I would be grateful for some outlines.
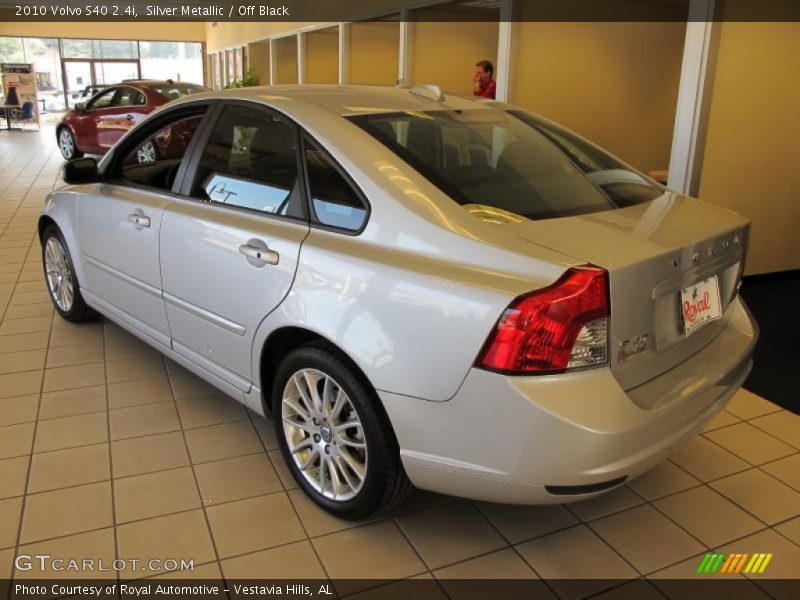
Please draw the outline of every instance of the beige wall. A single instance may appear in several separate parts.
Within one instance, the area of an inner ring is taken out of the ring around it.
[[[475,63],[486,58],[496,64],[499,32],[498,24],[489,22],[462,23],[440,22],[418,22],[413,24],[413,37],[411,63],[411,85],[432,84],[439,85],[443,90],[458,93],[471,94],[473,89],[472,77]]]
[[[0,21],[0,36],[54,37],[87,39],[110,39],[168,41],[205,41],[206,33],[206,24],[202,22],[56,22],[13,22],[12,18],[7,21]]]
[[[400,26],[398,22],[370,22],[366,23],[354,23],[349,26],[349,60],[348,65],[350,82],[356,84],[379,85],[395,85],[398,77]]]
[[[254,70],[258,78],[261,85],[269,85],[270,81],[270,51],[268,42],[261,42],[248,44],[247,59],[247,63],[246,68],[250,68]]]
[[[685,36],[685,24],[668,22],[648,23],[529,23],[519,24],[513,99],[515,103],[556,121],[594,141],[644,171],[668,168]]]
[[[215,24],[210,22],[205,24],[206,45],[209,52],[215,51],[248,43],[261,41],[270,37],[291,31],[295,31],[306,26],[318,25],[321,23],[305,22],[219,22]]]
[[[800,23],[748,23],[726,22],[722,26],[699,193],[700,198],[735,210],[754,220],[747,274],[800,268],[800,245],[795,241],[800,225],[800,167],[800,112],[797,108],[800,93]],[[517,25],[512,101],[572,128],[645,171],[668,167],[685,30],[684,23],[563,23],[527,22]],[[252,63],[264,84],[269,82],[269,50],[262,40],[315,23],[149,23],[19,23],[0,20],[0,35],[46,37],[205,41],[208,52],[247,44]],[[470,93],[473,63],[484,57],[496,62],[498,26],[492,23],[454,23],[420,22],[412,24],[411,84],[437,83],[447,90]],[[348,67],[353,83],[393,85],[397,76],[399,23],[352,23]],[[309,34],[307,81],[334,81],[337,73],[335,35]],[[296,83],[297,60],[295,38],[279,41],[277,83]]]
[[[800,244],[797,239],[800,228],[800,72],[800,23],[745,23],[727,22],[722,25],[699,193],[700,198],[732,209],[752,219],[752,234],[746,274],[755,274],[800,268]]]
[[[310,84],[331,83],[338,83],[339,61],[339,33],[338,28],[307,32],[305,36],[306,47],[305,66],[305,82]]]
[[[275,72],[273,75],[275,84],[295,84],[299,81],[297,77],[298,71],[297,40],[296,36],[289,36],[289,37],[277,39],[274,46],[275,55]]]

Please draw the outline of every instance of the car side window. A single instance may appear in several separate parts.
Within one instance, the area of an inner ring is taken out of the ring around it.
[[[236,105],[226,107],[215,124],[199,162],[191,196],[205,201],[248,209],[270,214],[299,218],[303,216],[297,155],[297,134],[295,125],[278,114],[264,109]]]
[[[203,117],[202,113],[189,116],[183,115],[168,123],[158,125],[156,130],[139,139],[134,145],[121,150],[123,155],[117,175],[121,181],[163,190],[171,190],[177,171],[189,145]]]
[[[146,102],[144,96],[138,89],[127,87],[122,89],[119,97],[117,103],[120,106],[129,106],[142,105]]]
[[[107,108],[114,105],[114,97],[117,92],[117,88],[111,88],[101,93],[90,100],[87,106],[87,110],[92,110],[96,109]]]
[[[367,209],[360,195],[342,174],[326,153],[320,147],[317,143],[306,136],[304,140],[306,169],[308,174],[309,192],[314,213],[317,221],[323,225],[354,231],[361,230],[367,217]]]

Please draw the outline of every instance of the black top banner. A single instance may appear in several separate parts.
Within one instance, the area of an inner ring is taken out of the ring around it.
[[[445,22],[494,21],[586,22],[731,21],[749,22],[800,21],[800,0],[644,0],[419,0],[415,2],[403,2],[399,0],[180,0],[138,0],[103,2],[92,0],[38,0],[26,1],[0,0],[0,13],[3,21],[195,21],[347,22],[377,20],[389,20]]]

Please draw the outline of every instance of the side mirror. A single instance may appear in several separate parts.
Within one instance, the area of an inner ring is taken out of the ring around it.
[[[74,107],[77,112],[85,112],[86,108],[86,103],[84,102],[79,102],[75,103]]]
[[[94,158],[85,157],[73,159],[64,164],[62,171],[62,177],[67,184],[79,184],[92,183],[98,181],[99,177],[98,165]]]

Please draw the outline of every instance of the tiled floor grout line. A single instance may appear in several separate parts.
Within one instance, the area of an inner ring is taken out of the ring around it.
[[[227,581],[223,570],[220,555],[216,540],[210,520],[197,474],[194,462],[186,434],[183,428],[183,423],[180,412],[176,406],[175,411],[180,429],[180,433],[183,440],[188,459],[199,500],[208,535],[210,540],[220,575],[223,581]],[[172,395],[173,403],[176,403],[175,396],[175,389],[173,383],[172,378],[168,376],[168,382]],[[162,355],[165,371],[169,373],[164,355]],[[197,510],[196,508],[191,510]]]
[[[30,483],[30,479],[34,456],[34,452],[38,431],[38,418],[41,406],[44,383],[44,372],[42,372],[42,378],[40,382],[39,396],[37,404],[36,421],[34,422],[30,445],[30,452],[28,458],[28,464],[21,502],[17,532],[14,549],[14,555],[18,556],[21,540],[25,514],[27,506],[27,493]],[[48,332],[48,343],[45,350],[45,363],[49,350],[49,341],[52,334],[52,321],[54,317],[51,313],[51,327]],[[2,315],[0,315],[0,323],[2,322],[15,293],[12,292],[8,304],[3,308]],[[20,208],[24,203],[24,195],[15,209],[13,217],[9,221],[10,224],[15,217]],[[24,269],[24,265],[27,260],[27,256],[17,274],[15,289],[19,281],[20,274]],[[12,580],[16,571],[16,565],[13,564],[10,573]],[[29,191],[36,178],[34,178],[28,188]],[[8,229],[8,223],[4,228],[3,233]],[[11,596],[11,587],[9,587],[8,595]],[[38,177],[42,169],[37,172]]]
[[[115,483],[112,452],[111,437],[111,414],[109,409],[107,384],[108,378],[108,374],[107,361],[103,360],[104,367],[105,391],[107,437],[108,453],[109,481],[111,497],[112,532],[113,536],[115,558],[120,559],[118,532],[117,527]],[[102,336],[102,354],[105,359],[106,346],[105,335]],[[118,584],[120,580],[120,574],[117,570],[114,574],[114,579]]]
[[[749,420],[733,424],[713,430],[709,432],[701,432],[701,435],[708,440],[719,445],[716,441],[706,435],[706,433],[710,433],[720,431],[746,423],[757,430],[783,445],[793,449],[795,452],[772,460],[778,460],[790,456],[800,450],[796,447],[782,440],[768,431],[763,429]],[[728,449],[725,449],[729,452],[751,464],[749,460],[735,453]],[[778,413],[769,413],[766,415],[761,415],[762,417],[776,414]],[[773,462],[771,460],[766,462]],[[759,464],[754,466],[760,466]],[[785,412],[783,411],[777,411],[780,412]]]
[[[22,265],[15,281],[15,288],[19,282],[19,278],[31,251],[31,249],[35,243],[34,239],[30,245],[22,264]],[[23,196],[16,208],[9,222],[9,223],[13,221],[25,201],[25,196]],[[3,321],[14,294],[13,293],[9,299],[9,303],[5,306],[0,314],[0,323]],[[33,184],[39,176],[44,168],[44,164],[28,187],[25,194],[26,195],[33,186]],[[3,230],[3,234],[8,227],[7,224]]]
[[[737,455],[713,440],[708,440],[720,448],[732,454],[747,463],[750,467],[729,475],[712,480],[705,483],[711,483],[725,478],[752,470],[758,470],[777,482],[796,491],[794,487],[782,481],[770,473],[761,468],[762,465],[755,465],[743,458]],[[780,460],[794,456],[797,452],[781,457],[775,460]]]
[[[704,481],[703,486],[707,487],[713,492],[718,494],[757,520],[764,527],[753,531],[749,532],[737,538],[716,544],[712,547],[704,543],[666,513],[649,501],[646,500],[632,489],[631,491],[638,496],[658,512],[698,542],[708,551],[712,551],[723,546],[728,546],[742,540],[766,531],[773,531],[780,536],[780,532],[775,529],[776,524],[772,525],[765,522],[733,500],[711,488]],[[642,575],[648,577],[656,573],[677,565],[693,557],[702,556],[706,552],[702,552],[695,555],[689,556],[674,562],[666,566],[660,567],[654,571]],[[782,522],[788,522],[796,517],[791,517]],[[751,580],[757,585],[756,580]],[[757,586],[762,590],[761,586]]]
[[[640,581],[644,584],[652,588],[658,595],[671,600],[662,592],[649,580],[644,575],[636,578],[624,581],[598,591],[580,597],[580,600],[590,600],[594,598],[598,598],[606,595],[607,594],[613,594],[615,590],[618,590],[635,582]],[[611,582],[615,580],[607,580]]]
[[[498,530],[498,534],[503,538],[507,545],[506,548],[510,547],[514,548],[519,545],[526,543],[530,541],[542,538],[569,529],[582,525],[587,525],[587,526],[591,523],[612,515],[620,513],[633,508],[636,508],[645,504],[653,504],[642,497],[643,503],[633,507],[629,507],[616,511],[585,521],[574,515],[578,522],[574,524],[557,530],[549,531],[540,535],[533,537],[529,539],[522,540],[515,544],[511,544]],[[197,510],[196,508],[193,508],[180,511],[175,511],[170,513],[155,515],[122,523],[120,525],[131,523],[135,523],[163,517],[167,516],[171,516],[176,514],[180,514]],[[742,539],[758,533],[762,532],[766,530],[773,529],[775,525],[779,525],[783,523],[788,522],[794,519],[796,517],[790,517],[782,521],[777,523],[771,526],[767,524],[764,524],[764,528],[751,532],[740,538],[737,538],[733,540],[724,542],[724,545],[735,542],[738,539]],[[270,492],[272,493],[260,494],[252,495],[245,498],[237,498],[232,500],[216,503],[213,506],[228,504],[239,501],[263,496],[267,496],[275,494],[280,492]],[[444,565],[437,567],[437,570],[449,567],[460,563],[469,560],[497,552],[503,549],[496,549],[480,555],[477,555],[461,561],[456,561],[452,563],[448,563]],[[35,543],[68,537],[72,535],[76,535],[75,533],[72,533],[61,536],[55,536],[52,538],[48,538],[40,540],[35,540],[35,542],[29,542],[31,543]],[[420,509],[412,511],[408,513],[404,513],[403,516],[414,514],[438,507],[425,507]],[[338,533],[339,531],[328,533],[312,537],[307,535],[307,539],[310,540],[324,537]],[[98,483],[96,482],[88,482],[65,487],[55,489],[66,489],[74,487],[79,487],[83,485],[87,485],[91,483]],[[679,527],[682,529],[684,528],[679,524],[675,522],[667,515],[654,506],[655,509],[666,517],[671,521],[672,521]],[[347,529],[353,529],[367,526],[376,522],[370,522],[368,523],[363,523]],[[487,520],[485,516],[476,506],[476,509],[490,525],[496,530],[493,523],[488,519]],[[186,468],[186,464],[184,466],[166,469],[162,469],[161,471],[155,471],[157,472],[174,470],[182,468]],[[263,548],[252,552],[244,553],[241,555],[235,555],[237,556],[241,556],[255,552],[258,552],[267,549],[272,548],[275,546],[267,548]],[[39,494],[55,490],[42,490],[44,491],[26,494],[26,496]],[[208,462],[220,462],[224,460],[228,460],[229,458],[220,459],[213,461]],[[130,475],[119,479],[123,479],[129,477],[135,477],[140,475]],[[665,567],[658,568],[658,570],[663,570],[669,566],[674,566],[672,564]],[[603,539],[594,529],[590,528],[594,533]],[[699,540],[697,540],[700,544],[707,548],[705,544]],[[427,564],[422,558],[420,555],[420,559],[423,564]],[[682,559],[673,564],[677,564],[687,559]],[[261,454],[261,452],[260,452],[242,456],[249,456],[255,454]],[[86,531],[93,531],[99,529],[106,529],[104,527]],[[401,527],[397,524],[398,528],[404,533]],[[687,530],[686,534],[692,535]],[[659,500],[663,497],[660,497],[654,500]],[[700,486],[694,486],[694,488],[688,488],[693,489]],[[96,444],[91,445],[99,445],[103,442]],[[632,489],[631,492],[636,493]],[[208,463],[201,463],[204,464],[210,464]],[[283,491],[289,491],[284,489]],[[291,503],[291,498],[289,498],[289,499]],[[300,520],[300,521],[302,525],[302,520]],[[289,542],[292,543],[297,543],[295,542]],[[412,548],[414,547],[412,543]],[[528,565],[527,561],[525,561]]]
[[[594,528],[590,526],[591,521],[584,521],[567,503],[563,506],[580,522],[575,527],[582,525],[586,528],[615,554],[636,573],[641,576],[643,575],[640,570],[633,565],[620,551],[614,547],[598,532]],[[628,510],[635,507],[631,507],[623,510]]]
[[[421,555],[416,546],[411,540],[398,521],[400,517],[387,513],[388,520],[392,522],[394,526],[399,532],[418,559],[426,571],[409,576],[414,577],[424,574],[425,572],[430,573],[433,577],[433,573],[431,568]],[[438,586],[446,596],[450,599],[450,596],[443,587],[440,582]],[[406,516],[429,509],[430,507],[418,511],[414,511],[401,516]],[[437,582],[438,578],[434,577]]]
[[[655,503],[645,499],[633,490],[630,491],[635,494],[654,510],[671,522],[700,544],[705,549],[711,549],[708,545],[693,534],[687,529],[664,511],[659,508]],[[711,492],[719,494],[722,497],[728,500],[741,509],[745,509],[718,492],[703,482],[703,487],[708,488]],[[766,528],[770,528],[770,526],[754,515],[751,515]],[[764,529],[761,529],[755,532],[751,532],[741,537],[746,537]],[[749,515],[749,511],[745,511]],[[723,542],[726,544],[731,542]]]
[[[799,449],[797,452],[771,460],[760,465],[759,464],[759,468],[763,470],[763,467],[775,464],[776,463],[790,458],[794,458],[800,451]],[[800,488],[795,488],[799,491],[800,491]]]
[[[33,428],[30,447],[30,453],[28,459],[28,466],[21,504],[14,556],[19,555],[22,538],[22,534],[25,514],[28,503],[28,489],[30,485],[31,473],[33,466],[33,462],[35,455],[34,450],[37,442],[38,430],[38,417],[41,406],[44,383],[44,373],[42,373],[42,378],[40,384],[39,398],[37,405],[37,417]],[[16,571],[16,565],[14,565],[11,572],[12,580]],[[45,352],[45,356],[49,351],[49,343],[48,348]]]
[[[306,524],[303,521],[283,481],[276,471],[276,475],[281,485],[281,491],[285,495],[288,502],[305,535],[306,540],[323,571],[328,579],[332,581],[332,578],[309,534]],[[247,415],[262,447],[269,461],[271,462],[269,451],[253,420],[254,416],[252,411],[247,408]],[[272,420],[267,418],[268,426],[272,426]]]
[[[343,594],[338,597],[343,598],[350,598],[364,594],[373,594],[377,592],[399,583],[410,581],[418,577],[425,575],[430,575],[432,581],[442,592],[446,598],[453,600],[453,598],[443,587],[439,581],[430,571],[428,571],[400,579],[390,580],[375,579],[374,581],[380,581],[381,583],[354,591],[347,594]],[[361,581],[370,581],[368,578]]]
[[[503,539],[507,546],[498,550],[491,551],[494,552],[499,552],[506,549],[511,549],[522,561],[546,586],[557,598],[559,595],[549,582],[545,580],[537,570],[534,565],[527,561],[523,555],[519,551],[517,546],[530,540],[521,541],[515,544],[510,541],[502,532],[480,509],[475,502],[469,502],[472,506],[498,535]],[[556,531],[552,531],[542,535],[548,535]],[[438,570],[447,567],[440,567]]]

